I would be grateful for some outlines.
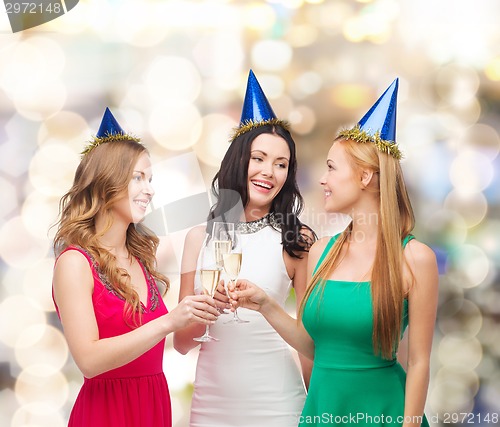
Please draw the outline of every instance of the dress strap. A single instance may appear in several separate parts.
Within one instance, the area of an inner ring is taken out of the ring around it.
[[[331,237],[327,244],[318,261],[314,269],[313,274],[315,274],[315,273],[332,247],[334,245],[341,233],[339,233],[334,236]]]
[[[405,248],[408,242],[416,238],[415,237],[415,236],[411,234],[409,234],[403,239],[402,244],[403,248]]]

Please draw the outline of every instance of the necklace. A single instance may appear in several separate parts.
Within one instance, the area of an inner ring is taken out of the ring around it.
[[[237,222],[234,227],[242,234],[250,234],[255,233],[268,226],[269,225],[275,229],[281,232],[281,226],[275,217],[274,213],[269,213],[261,218],[253,221],[247,222]]]

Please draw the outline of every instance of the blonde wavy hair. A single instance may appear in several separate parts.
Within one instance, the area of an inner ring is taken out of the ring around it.
[[[113,221],[110,211],[115,202],[127,194],[128,186],[133,174],[133,168],[141,155],[148,152],[146,148],[138,142],[124,140],[110,142],[98,146],[83,157],[76,171],[72,187],[61,199],[59,207],[59,220],[56,224],[57,230],[54,241],[54,250],[56,257],[69,246],[77,246],[89,252],[115,292],[125,300],[124,319],[129,325],[135,327],[141,325],[141,305],[139,296],[131,285],[131,278],[127,271],[118,267],[115,256],[101,246],[99,239],[110,229]],[[129,254],[141,260],[147,270],[156,281],[162,283],[165,287],[164,294],[169,289],[169,279],[156,270],[156,252],[159,242],[158,237],[143,224],[130,224],[127,230],[126,245]],[[105,219],[105,228],[97,235],[95,227],[95,217],[101,214]]]
[[[375,354],[381,354],[383,358],[392,359],[398,346],[402,331],[403,301],[406,296],[403,285],[403,268],[404,262],[402,240],[413,230],[415,222],[413,211],[407,191],[399,161],[391,155],[382,152],[372,143],[359,143],[348,139],[338,138],[333,142],[342,144],[349,160],[355,170],[368,169],[374,172],[374,189],[379,195],[379,212],[377,245],[370,286],[373,304],[373,329],[372,340]],[[339,256],[344,245],[348,244],[352,228],[352,223],[340,235],[310,280],[299,311],[299,319],[303,314],[305,305],[313,290],[323,293],[326,281],[341,261]]]

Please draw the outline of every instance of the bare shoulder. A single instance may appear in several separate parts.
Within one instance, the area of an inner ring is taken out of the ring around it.
[[[411,240],[406,246],[404,250],[404,254],[407,265],[411,272],[411,276],[405,273],[407,283],[412,297],[419,294],[426,295],[426,299],[431,295],[437,295],[439,275],[436,257],[432,249],[423,243],[416,240]]]
[[[189,230],[185,238],[185,248],[201,247],[201,246],[206,235],[206,225],[199,225]]]
[[[53,281],[54,291],[56,298],[62,293],[66,294],[70,293],[74,295],[80,295],[80,292],[91,292],[93,288],[93,278],[88,259],[79,250],[68,250],[58,257],[54,270]]]
[[[419,241],[414,239],[409,241],[404,250],[404,254],[405,258],[412,267],[417,268],[421,268],[432,267],[437,264],[436,257],[434,252],[430,247]]]
[[[312,246],[310,250],[310,257],[313,258],[319,258],[325,249],[327,245],[331,238],[330,236],[325,236],[325,237],[318,239]]]
[[[66,272],[72,272],[72,275],[76,276],[83,273],[88,272],[90,273],[90,268],[88,260],[80,251],[76,250],[68,250],[61,254],[58,258],[54,269],[55,274],[58,272],[63,274]]]

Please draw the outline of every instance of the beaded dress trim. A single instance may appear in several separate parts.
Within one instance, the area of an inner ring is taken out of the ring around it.
[[[138,258],[135,258],[141,266],[143,270],[146,274],[145,275],[149,291],[149,300],[151,304],[150,311],[153,311],[157,308],[159,300],[159,296],[158,291],[155,285],[155,281],[149,272]],[[98,275],[100,280],[108,291],[120,299],[125,301],[124,297],[115,291],[115,290],[109,282],[105,274],[102,272],[94,258],[86,249],[79,247],[82,251],[86,253],[90,259],[94,268]],[[142,313],[146,312],[146,308],[142,302],[140,304]]]
[[[279,231],[281,231],[281,226],[275,217],[274,213],[270,213],[265,216],[257,220],[252,221],[248,222],[240,222],[236,223],[236,230],[243,234],[250,234],[255,233],[268,226],[270,226]]]

